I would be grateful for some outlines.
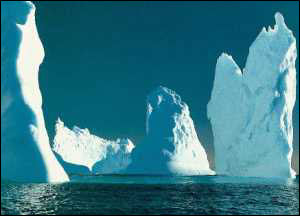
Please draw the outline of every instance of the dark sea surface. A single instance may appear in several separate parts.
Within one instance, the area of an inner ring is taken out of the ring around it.
[[[172,215],[215,214],[299,214],[299,178],[292,180],[263,179],[253,178],[235,178],[218,176],[188,177],[146,176],[96,176],[92,177],[81,177],[69,183],[59,184],[24,184],[1,181],[1,215],[6,214],[63,214],[82,215],[107,214],[105,215],[156,214]]]

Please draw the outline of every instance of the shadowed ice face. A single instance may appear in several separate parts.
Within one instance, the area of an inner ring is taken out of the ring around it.
[[[41,94],[39,90],[38,77],[39,66],[44,57],[44,50],[36,29],[34,13],[35,13],[35,8],[33,4],[29,2],[1,2],[1,130],[1,177],[4,178],[18,180],[23,180],[25,175],[27,181],[41,180],[47,178],[46,168],[44,163],[39,144],[32,130],[33,126],[40,127],[38,119],[42,118],[40,109],[42,102]],[[33,169],[35,174],[30,175]],[[43,137],[47,138],[45,135],[40,135]]]

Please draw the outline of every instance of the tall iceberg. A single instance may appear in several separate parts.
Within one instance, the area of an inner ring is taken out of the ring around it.
[[[286,25],[283,17],[280,13],[276,13],[275,17],[276,23],[275,27],[267,30],[264,28],[250,48],[246,66],[243,72],[229,55],[223,53],[217,61],[214,85],[210,101],[208,105],[208,116],[211,121],[214,135],[215,161],[216,173],[221,175],[242,176],[265,177],[295,177],[295,172],[291,169],[291,164],[293,136],[292,115],[296,97],[296,72],[295,63],[297,55],[296,44],[296,39]]]
[[[48,136],[45,126],[42,108],[42,97],[39,88],[38,78],[39,66],[43,60],[44,56],[44,52],[43,47],[38,35],[35,22],[35,7],[32,3],[23,1],[15,2],[1,1],[1,178],[15,181],[38,182],[59,182],[68,181],[68,177],[56,159],[50,147]]]
[[[119,139],[115,141],[106,140],[91,134],[88,129],[81,129],[75,126],[71,130],[65,126],[59,118],[56,124],[56,134],[54,140],[53,151],[54,151],[69,175],[76,174],[116,174],[122,172],[131,163],[131,153],[134,147],[133,143],[128,139]]]
[[[164,87],[158,87],[148,96],[147,101],[146,138],[133,150],[132,157],[132,162],[126,171],[129,174],[141,174],[164,175],[210,175],[215,173],[209,168],[209,164],[206,153],[198,138],[195,130],[193,121],[190,116],[189,108],[174,91],[171,90]]]

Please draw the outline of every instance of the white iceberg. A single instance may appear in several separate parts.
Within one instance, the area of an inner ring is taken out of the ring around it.
[[[296,44],[296,40],[292,33],[287,27],[281,14],[275,14],[276,24],[273,30],[270,26],[268,30],[264,28],[250,48],[249,54],[245,68],[243,72],[229,55],[223,53],[217,62],[214,85],[210,101],[208,105],[208,116],[211,121],[214,135],[215,161],[216,173],[222,175],[264,177],[294,177],[295,173],[291,167],[291,162],[293,137],[292,114],[296,96],[296,74],[295,63],[297,55]]]
[[[39,88],[38,78],[39,66],[43,60],[44,56],[44,50],[37,31],[35,21],[35,7],[32,3],[23,1],[15,2],[1,1],[1,178],[14,181],[33,182],[61,182],[68,181],[68,177],[59,163],[51,150],[47,132],[45,126],[42,108],[42,97]]]
[[[128,139],[119,139],[115,141],[107,140],[103,139],[91,134],[88,129],[81,129],[75,126],[72,130],[66,127],[62,121],[59,118],[56,124],[56,133],[53,145],[53,150],[57,155],[68,174],[86,174],[88,171],[93,174],[116,174],[122,172],[131,163],[131,152],[134,147],[133,143]]]
[[[148,96],[147,103],[148,108],[147,111],[146,128],[147,128],[145,140],[134,148],[132,155],[132,162],[125,172],[128,174],[140,174],[163,175],[211,175],[215,173],[209,168],[209,164],[205,150],[202,146],[198,138],[195,130],[193,121],[190,116],[189,108],[174,91],[171,90],[164,87],[159,87]]]

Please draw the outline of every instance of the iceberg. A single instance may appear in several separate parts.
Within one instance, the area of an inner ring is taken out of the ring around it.
[[[23,1],[15,2],[1,1],[1,178],[14,181],[29,182],[62,182],[70,180],[64,170],[58,162],[51,149],[47,132],[45,126],[42,108],[42,97],[39,88],[38,78],[39,66],[42,62],[44,57],[44,50],[38,34],[35,22],[35,6],[30,2]]]
[[[63,122],[58,118],[56,125],[56,133],[53,144],[53,150],[56,154],[59,160],[69,175],[76,174],[118,174],[128,167],[131,161],[131,153],[135,145],[128,139],[117,139],[116,141],[106,140],[91,134],[88,129],[81,129],[75,125],[72,130],[65,126]]]
[[[215,78],[211,99],[208,105],[208,117],[211,121],[214,137],[215,161],[216,173],[222,175],[257,177],[280,177],[287,178],[294,177],[295,173],[291,167],[293,135],[292,114],[296,98],[296,73],[295,62],[297,57],[296,40],[292,33],[285,24],[283,16],[279,13],[275,13],[276,24],[274,28],[263,29],[250,48],[245,68],[243,72],[234,61],[232,57],[226,54],[222,54],[219,58],[216,65]]]
[[[188,106],[181,100],[180,96],[170,89],[161,86],[156,89],[148,96],[147,101],[146,138],[132,151],[132,161],[125,173],[130,174],[170,175],[212,175],[215,173],[209,168],[209,164],[205,150],[202,146],[197,136],[193,121],[190,115]]]

